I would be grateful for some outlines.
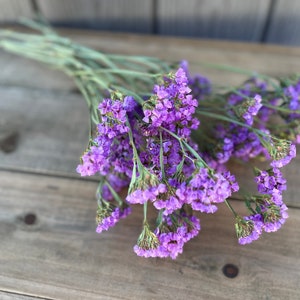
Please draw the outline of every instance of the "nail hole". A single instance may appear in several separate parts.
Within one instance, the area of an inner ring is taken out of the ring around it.
[[[3,152],[7,153],[11,153],[12,152],[16,149],[19,137],[18,132],[14,131],[6,133],[3,134],[0,134],[0,148]]]
[[[237,277],[237,276],[239,272],[239,271],[238,267],[232,264],[226,264],[223,268],[222,270],[224,275],[229,278],[233,278]]]
[[[24,223],[28,225],[32,225],[36,223],[36,219],[37,219],[35,214],[31,213],[29,213],[25,215],[24,218]]]
[[[81,94],[80,90],[77,88],[75,87],[71,89],[71,93],[80,94]]]

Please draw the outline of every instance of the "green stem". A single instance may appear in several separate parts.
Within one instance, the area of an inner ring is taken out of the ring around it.
[[[141,175],[143,171],[143,166],[138,154],[133,138],[131,126],[127,116],[127,120],[126,123],[129,129],[128,133],[130,142],[132,146],[133,150],[133,153],[134,159],[137,163],[138,170]]]
[[[109,182],[109,181],[105,179],[105,182],[108,187],[114,198],[118,203],[120,207],[123,205],[123,202],[119,195],[118,195],[114,189]]]
[[[183,147],[184,145],[186,149],[192,153],[195,158],[201,163],[201,167],[205,166],[205,167],[209,168],[205,161],[201,158],[199,154],[186,142],[181,138],[179,137],[175,134],[167,129],[163,127],[160,127],[160,128],[168,133],[172,136],[177,140],[178,140],[180,144],[183,151],[183,154],[188,157],[185,152]]]
[[[143,206],[143,210],[144,216],[143,224],[146,225],[147,223],[147,211],[148,201],[146,201]]]
[[[261,137],[269,137],[269,135],[260,130],[256,128],[254,128],[244,123],[238,121],[234,119],[232,119],[228,117],[213,113],[212,112],[204,111],[197,110],[197,114],[203,115],[208,117],[217,119],[222,120],[227,122],[236,124],[249,129],[258,135],[259,139]]]
[[[164,209],[160,209],[158,213],[157,220],[156,219],[156,224],[158,228],[160,227],[163,221],[163,213]]]
[[[236,218],[238,215],[235,211],[234,209],[228,201],[226,198],[225,201],[224,201],[227,206],[233,214]]]
[[[165,175],[164,164],[163,149],[162,132],[160,130],[160,166],[162,175],[162,179],[165,179],[166,176]]]
[[[109,69],[105,68],[103,69],[94,69],[93,72],[97,74],[105,74],[105,73],[121,75],[134,76],[138,76],[138,77],[142,76],[147,77],[156,78],[161,76],[161,74],[153,74],[142,72],[135,71],[131,70],[121,69]],[[87,71],[77,71],[76,70],[75,75],[80,75],[89,74],[89,72]]]
[[[96,196],[97,202],[99,207],[102,207],[103,206],[103,202],[101,201],[102,197],[101,194],[104,182],[104,177],[101,177],[98,185],[96,191]]]
[[[280,111],[287,113],[295,113],[300,114],[300,110],[292,110],[282,107],[275,106],[267,103],[263,103],[264,106],[275,110]]]
[[[243,127],[245,127],[252,130],[253,128],[250,126],[246,124],[222,115],[214,113],[207,111],[202,111],[197,109],[196,111],[196,115],[197,114],[203,115],[208,117],[217,119],[231,123],[234,123]]]

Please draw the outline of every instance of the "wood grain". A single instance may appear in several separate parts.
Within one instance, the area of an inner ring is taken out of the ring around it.
[[[124,31],[147,33],[151,32],[152,28],[152,1],[150,0],[141,1],[137,0],[112,0],[108,1],[98,0],[69,0],[59,1],[61,0],[45,1],[42,0],[37,2],[42,12],[49,21],[58,24],[65,24],[70,26],[102,29]]]
[[[18,21],[20,17],[29,17],[27,18],[33,17],[32,6],[31,8],[30,0],[8,0],[10,1],[4,0],[0,0],[0,23],[4,23],[7,22],[9,23]]]
[[[240,40],[247,41],[260,41],[261,35],[264,28],[269,8],[270,1],[247,1],[231,0],[227,1],[217,0],[212,1],[198,0],[189,0],[185,1],[175,0],[160,0],[158,3],[157,15],[158,23],[158,32],[162,34],[212,38]]]
[[[297,30],[299,23],[298,12],[300,3],[294,0],[284,1],[285,0],[247,1],[229,0],[224,2],[220,0],[188,0],[183,2],[179,0],[147,0],[143,1],[133,0],[66,0],[62,1],[58,0],[47,1],[43,0],[36,0],[42,13],[55,25],[63,25],[71,27],[96,29],[129,32],[152,33],[167,35],[188,36],[248,41],[265,42],[290,45],[300,45],[300,38]],[[18,21],[20,17],[27,17],[32,18],[34,14],[30,0],[0,0],[0,23],[10,23]]]
[[[13,293],[9,293],[0,291],[0,299],[3,300],[38,300],[36,299],[43,300],[51,300],[50,298],[46,299],[47,298],[34,297],[26,295],[24,295]]]
[[[15,151],[8,153],[1,151],[0,154],[1,167],[21,170],[52,173],[63,175],[73,174],[80,157],[88,142],[88,131],[89,117],[87,108],[81,95],[73,93],[61,92],[57,92],[49,90],[38,90],[10,87],[12,88],[0,89],[0,93],[5,101],[0,101],[0,122],[1,126],[0,131],[9,128],[18,134],[18,139]]]
[[[54,299],[182,299],[188,295],[189,299],[299,299],[300,295],[299,287],[300,249],[290,245],[297,245],[300,229],[300,217],[298,209],[289,209],[290,217],[280,232],[272,234],[266,234],[254,244],[243,247],[238,245],[234,233],[232,216],[223,204],[215,215],[201,215],[202,233],[187,245],[184,252],[177,260],[144,259],[136,257],[132,250],[140,230],[141,218],[141,207],[134,207],[134,213],[110,231],[100,235],[94,234],[95,225],[93,221],[96,205],[94,198],[96,183],[87,181],[43,176],[0,171],[0,236],[1,240],[0,249],[0,290]],[[234,279],[225,278],[221,270],[226,263],[235,264],[239,269],[239,275]],[[29,213],[37,214],[37,222],[32,225],[23,224],[24,216]],[[233,201],[233,205],[242,212],[241,203]]]
[[[299,29],[300,23],[299,18],[300,2],[295,0],[288,1],[280,0],[276,0],[273,13],[271,17],[268,35],[267,36],[266,42],[277,44],[294,45],[300,45],[300,38]]]

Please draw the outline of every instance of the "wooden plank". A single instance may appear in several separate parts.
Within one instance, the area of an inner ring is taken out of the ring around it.
[[[0,0],[0,23],[4,23],[7,22],[9,23],[18,21],[21,17],[29,17],[27,18],[33,17],[33,13],[31,5],[30,0],[8,0],[10,1],[4,0]]]
[[[5,132],[9,135],[16,132],[16,149],[9,151],[1,151],[0,154],[1,167],[22,170],[35,170],[33,171],[61,174],[66,175],[70,173],[73,174],[77,164],[79,163],[79,158],[87,144],[88,140],[88,131],[89,117],[87,107],[81,95],[64,92],[58,92],[47,90],[39,90],[23,89],[11,87],[6,89],[0,89],[1,98],[6,100],[0,102],[0,118],[1,130]]]
[[[300,38],[298,29],[300,25],[299,14],[300,6],[300,2],[295,0],[286,1],[282,0],[277,0],[275,3],[274,9],[270,23],[268,34],[266,40],[267,42],[272,43],[290,45],[300,45]]]
[[[56,24],[72,25],[76,27],[82,27],[123,31],[129,31],[147,33],[151,32],[152,28],[152,1],[150,0],[143,1],[135,0],[112,0],[108,1],[90,0],[71,0],[59,1],[61,0],[45,1],[42,0],[37,2],[42,12],[48,20]]]
[[[239,246],[235,237],[232,216],[225,205],[221,205],[216,215],[201,215],[202,231],[199,236],[186,245],[184,253],[175,261],[169,260],[137,258],[131,250],[140,231],[142,207],[134,207],[134,213],[110,231],[100,235],[95,234],[94,216],[96,207],[94,196],[96,183],[82,180],[67,179],[0,171],[0,178],[0,262],[1,266],[0,281],[0,290],[56,299],[182,299],[188,295],[189,299],[299,299],[300,295],[299,283],[300,249],[297,245],[300,232],[300,218],[299,209],[289,209],[290,217],[281,230],[276,233],[263,235],[261,239],[248,246]],[[226,278],[222,272],[223,266],[229,263],[236,265],[239,269],[239,275],[234,279]],[[24,216],[29,213],[36,214],[36,222],[31,225],[24,224]],[[241,203],[232,201],[238,211],[243,212]]]
[[[26,295],[24,295],[13,293],[9,293],[0,291],[0,299],[3,300],[38,300],[36,299],[43,300],[52,300],[50,299],[42,298],[38,297],[38,298]]]
[[[2,72],[0,72],[0,86],[5,87],[20,87],[40,89],[55,90],[62,90],[69,91],[74,89],[74,84],[72,80],[60,71],[52,69],[41,63],[31,60],[15,55],[0,50],[0,64]]]
[[[199,37],[225,39],[231,39],[247,41],[260,41],[271,1],[245,1],[233,0],[227,1],[217,0],[209,1],[189,0],[185,1],[175,0],[160,0],[158,3],[157,15],[158,20],[157,31],[161,34]]]

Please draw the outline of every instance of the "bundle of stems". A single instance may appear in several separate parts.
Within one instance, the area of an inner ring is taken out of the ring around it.
[[[166,62],[154,57],[140,56],[132,56],[109,54],[86,47],[59,35],[46,23],[26,19],[21,22],[31,30],[36,30],[40,33],[23,33],[10,30],[0,30],[0,47],[9,52],[41,62],[52,68],[60,70],[72,78],[83,95],[86,101],[90,111],[92,125],[91,130],[95,124],[99,123],[99,117],[97,111],[99,102],[113,91],[119,91],[125,94],[134,96],[137,101],[143,102],[142,95],[147,97],[157,79],[162,74],[168,73],[172,68],[172,64]]]
[[[46,23],[27,20],[25,24],[32,29],[38,30],[41,34],[23,33],[5,30],[0,31],[0,47],[10,52],[36,60],[62,71],[72,78],[86,100],[90,113],[89,144],[76,171],[83,176],[102,175],[96,194],[98,204],[97,215],[97,232],[105,231],[130,213],[130,204],[144,204],[143,228],[134,250],[138,255],[148,257],[177,257],[186,242],[198,234],[201,223],[192,212],[213,213],[217,210],[216,204],[224,202],[233,214],[239,243],[246,244],[258,239],[263,231],[269,232],[278,230],[286,220],[287,215],[282,193],[286,188],[286,182],[280,170],[296,156],[295,143],[300,143],[300,81],[298,75],[278,79],[259,74],[251,78],[238,87],[224,87],[212,90],[209,80],[201,75],[190,76],[186,60],[179,63],[167,62],[154,57],[120,55],[105,53],[85,47],[57,34]],[[241,217],[227,200],[240,189],[235,178],[227,169],[226,164],[230,159],[237,159],[247,163],[255,157],[262,158],[270,163],[266,170],[254,169],[258,195],[242,195],[250,215]],[[147,208],[150,203],[158,210],[156,228],[152,230],[147,218]],[[226,66],[206,65],[210,67],[252,75],[252,72]],[[117,192],[129,185],[127,199],[121,199]]]

